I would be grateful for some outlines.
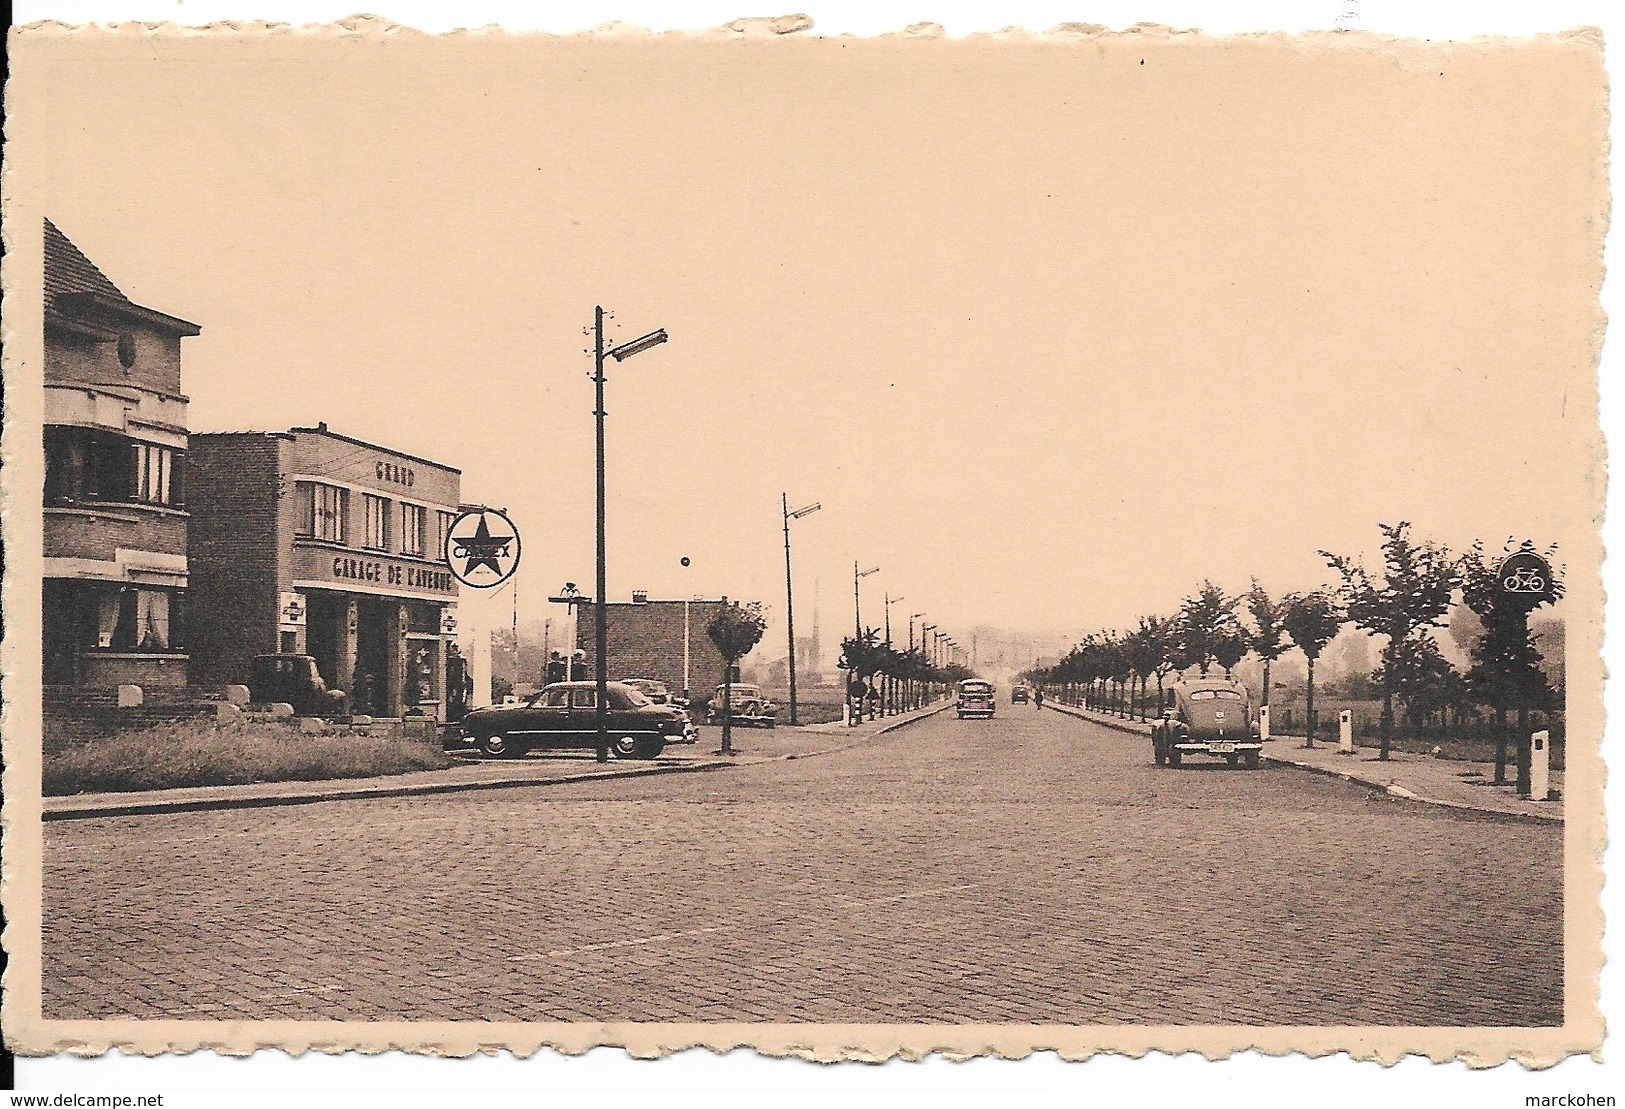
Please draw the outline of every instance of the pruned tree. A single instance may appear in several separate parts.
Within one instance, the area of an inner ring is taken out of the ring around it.
[[[765,631],[766,619],[763,605],[759,602],[740,603],[730,602],[722,607],[706,628],[706,632],[724,661],[723,683],[724,687],[722,714],[723,727],[722,753],[732,754],[731,735],[731,694],[733,673],[737,663],[759,643]]]
[[[1246,655],[1249,649],[1246,637],[1237,629],[1231,629],[1222,635],[1214,646],[1214,661],[1223,668],[1226,679],[1231,678],[1233,669]]]
[[[1351,621],[1372,633],[1386,637],[1381,671],[1392,679],[1398,672],[1392,664],[1408,639],[1423,629],[1440,625],[1451,605],[1453,592],[1461,580],[1459,561],[1444,546],[1410,539],[1408,521],[1380,525],[1384,565],[1381,578],[1373,578],[1361,564],[1349,557],[1319,551],[1341,578],[1339,590],[1344,610]],[[1390,680],[1379,682],[1383,704],[1380,726],[1380,759],[1389,759],[1394,719],[1394,688]]]
[[[1518,552],[1536,553],[1533,543],[1527,540],[1515,548],[1510,537],[1501,555],[1489,558],[1481,541],[1475,543],[1461,562],[1463,602],[1483,623],[1483,632],[1470,647],[1471,664],[1466,677],[1468,688],[1496,714],[1495,783],[1506,784],[1508,711],[1518,712],[1518,759],[1520,786],[1526,777],[1529,711],[1548,709],[1555,694],[1541,664],[1543,659],[1528,625],[1528,615],[1533,609],[1559,600],[1565,589],[1555,570],[1537,593],[1529,594],[1519,603],[1509,605],[1497,573],[1507,557]],[[1549,561],[1556,550],[1555,544],[1543,556]]]
[[[1315,688],[1315,664],[1323,650],[1337,635],[1344,621],[1332,598],[1319,590],[1303,594],[1294,594],[1285,599],[1282,620],[1283,630],[1305,656],[1307,664],[1306,707],[1306,746],[1313,747],[1315,731],[1314,698]]]
[[[1235,611],[1240,598],[1227,596],[1221,589],[1210,581],[1205,581],[1196,595],[1185,600],[1181,606],[1180,623],[1184,652],[1191,665],[1199,666],[1202,675],[1206,676],[1215,659],[1220,642],[1227,636],[1236,633]]]
[[[1437,643],[1430,635],[1421,634],[1402,640],[1396,650],[1387,653],[1373,676],[1379,685],[1390,688],[1403,708],[1406,720],[1413,729],[1419,730],[1428,715],[1443,708],[1446,702],[1448,678],[1457,672],[1443,656]]]
[[[1247,635],[1247,647],[1261,659],[1263,687],[1260,704],[1267,709],[1271,700],[1271,666],[1291,645],[1284,639],[1285,631],[1282,621],[1286,602],[1274,602],[1255,577],[1245,598],[1246,608],[1251,620]]]

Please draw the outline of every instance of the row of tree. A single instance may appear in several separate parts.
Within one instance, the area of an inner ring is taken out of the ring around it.
[[[872,713],[892,714],[917,708],[941,696],[957,682],[975,676],[969,669],[957,663],[934,665],[922,648],[898,649],[884,640],[878,628],[868,628],[862,634],[843,638],[838,666],[851,674],[848,687],[849,717],[867,701]]]
[[[1306,712],[1308,744],[1314,743],[1314,668],[1322,651],[1347,623],[1386,641],[1370,678],[1381,698],[1380,758],[1389,758],[1396,699],[1411,709],[1474,700],[1492,709],[1497,721],[1496,781],[1506,781],[1508,714],[1518,714],[1520,785],[1526,779],[1529,712],[1550,710],[1555,698],[1526,620],[1531,609],[1557,601],[1564,590],[1555,572],[1510,594],[1498,574],[1509,554],[1535,555],[1528,541],[1491,559],[1480,542],[1459,556],[1439,544],[1412,539],[1409,522],[1381,525],[1383,567],[1375,574],[1351,557],[1320,551],[1337,580],[1324,588],[1274,599],[1255,578],[1246,593],[1228,594],[1209,580],[1170,615],[1140,617],[1132,631],[1101,631],[1086,636],[1054,665],[1028,672],[1026,679],[1064,694],[1079,688],[1121,712],[1144,715],[1149,681],[1155,678],[1160,706],[1168,676],[1197,668],[1204,677],[1217,665],[1228,675],[1246,656],[1256,655],[1263,670],[1262,704],[1269,704],[1272,665],[1291,649],[1301,651],[1307,665]],[[1446,660],[1430,630],[1444,625],[1458,597],[1484,624],[1484,634],[1470,647],[1471,667],[1462,675]]]

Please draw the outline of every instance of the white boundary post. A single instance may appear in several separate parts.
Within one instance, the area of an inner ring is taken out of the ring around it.
[[[1550,787],[1549,769],[1550,759],[1550,736],[1548,731],[1542,730],[1533,733],[1531,743],[1531,770],[1530,775],[1532,800],[1543,801],[1548,798]]]
[[[1338,748],[1340,754],[1350,755],[1354,753],[1352,734],[1352,710],[1345,709],[1339,712],[1339,744]]]
[[[1261,741],[1269,741],[1271,737],[1270,728],[1270,706],[1264,704],[1259,711],[1259,733]]]

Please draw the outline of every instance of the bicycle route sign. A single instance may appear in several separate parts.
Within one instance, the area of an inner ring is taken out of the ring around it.
[[[518,529],[504,511],[483,508],[463,512],[453,522],[448,532],[443,558],[452,575],[462,584],[478,589],[494,588],[506,582],[518,568],[521,546]]]
[[[1524,550],[1512,554],[1501,563],[1496,575],[1499,595],[1502,602],[1514,608],[1530,610],[1553,599],[1552,569],[1546,559],[1532,551]]]

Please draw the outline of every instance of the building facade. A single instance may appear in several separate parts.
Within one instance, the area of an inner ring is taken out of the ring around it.
[[[695,698],[709,694],[723,679],[724,660],[705,631],[708,625],[728,602],[726,598],[718,600],[639,600],[606,604],[608,676],[611,680],[646,678],[661,681],[674,691],[688,690]],[[590,603],[579,606],[577,624],[577,648],[585,653],[587,676],[596,675],[596,607]]]
[[[44,223],[44,455],[43,682],[49,686],[101,688],[130,683],[146,688],[183,688],[189,683],[189,646],[185,615],[189,579],[186,463],[188,446],[187,399],[181,388],[181,339],[201,333],[198,325],[134,303],[50,221]]]
[[[311,655],[328,686],[349,692],[353,711],[390,719],[419,713],[445,720],[448,657],[452,652],[458,584],[444,563],[445,540],[461,501],[458,469],[331,432],[324,423],[287,431],[211,433],[192,436],[191,629],[196,682],[244,683],[256,654],[289,653]]]

